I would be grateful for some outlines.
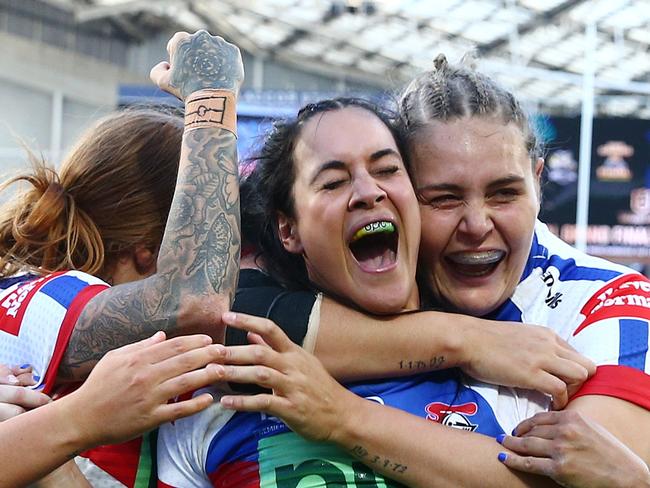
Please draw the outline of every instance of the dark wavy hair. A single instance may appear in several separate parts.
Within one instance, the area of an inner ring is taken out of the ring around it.
[[[396,128],[396,114],[367,100],[356,98],[334,98],[308,104],[299,111],[296,117],[275,122],[260,151],[248,161],[256,166],[248,177],[255,184],[257,191],[247,193],[247,199],[242,201],[242,217],[255,220],[257,228],[256,235],[249,237],[258,248],[267,272],[282,284],[292,289],[313,289],[302,256],[291,253],[285,250],[278,234],[278,215],[283,214],[290,218],[295,218],[295,202],[293,196],[293,189],[296,173],[294,157],[295,146],[307,121],[318,115],[351,107],[361,108],[373,114],[384,123],[391,133],[401,154],[405,154],[402,137]],[[244,221],[243,227],[248,228]]]

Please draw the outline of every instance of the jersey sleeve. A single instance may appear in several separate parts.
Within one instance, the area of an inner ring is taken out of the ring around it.
[[[75,271],[55,273],[16,284],[2,291],[0,295],[0,362],[11,365],[31,364],[37,383],[33,388],[42,388],[45,393],[51,393],[59,366],[75,324],[82,310],[91,299],[109,286],[101,280],[90,275]]]
[[[650,366],[648,358],[650,311],[650,279],[637,274],[625,274],[608,283],[594,294],[581,309],[582,321],[573,333],[569,341],[578,351],[595,361],[598,367],[595,375],[586,382],[574,397],[589,395],[601,395],[617,397],[650,410]]]

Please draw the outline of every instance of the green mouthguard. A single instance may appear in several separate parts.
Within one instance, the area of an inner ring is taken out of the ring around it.
[[[380,233],[391,233],[395,232],[395,227],[393,223],[385,221],[381,221],[368,224],[357,231],[352,238],[352,243],[363,237],[368,235]]]

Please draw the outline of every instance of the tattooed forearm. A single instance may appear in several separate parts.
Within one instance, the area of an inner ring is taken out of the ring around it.
[[[182,144],[177,183],[165,231],[158,255],[156,274],[144,280],[120,285],[101,293],[91,300],[78,319],[59,370],[59,379],[82,379],[97,361],[111,349],[146,338],[158,330],[164,330],[168,336],[201,332],[210,334],[214,340],[222,340],[223,328],[217,328],[221,315],[231,304],[237,284],[240,244],[238,172],[236,146],[236,97],[243,78],[243,67],[239,49],[220,38],[201,31],[193,35],[179,33],[171,39],[171,84],[184,99],[195,93],[188,101],[189,110]],[[209,91],[196,94],[201,88]]]
[[[195,294],[210,292],[229,293],[234,291],[233,283],[238,273],[239,243],[239,199],[237,179],[237,161],[235,137],[229,131],[218,129],[200,129],[187,132],[184,138],[181,158],[192,163],[181,170],[184,174],[178,179],[187,183],[178,186],[168,224],[174,231],[165,235],[158,261],[159,268],[166,269],[178,268],[180,273],[177,285]]]
[[[164,312],[174,307],[176,303],[164,303],[164,299],[170,301],[171,297],[163,293],[164,289],[146,281],[126,284],[111,288],[99,294],[89,302],[80,315],[58,370],[58,381],[79,381],[85,378],[95,364],[108,351],[150,336],[159,330],[174,334],[176,321],[175,317]],[[160,278],[152,278],[154,282]]]
[[[101,293],[88,304],[79,318],[59,370],[59,379],[69,381],[83,378],[103,355],[110,350],[152,335],[157,330],[164,330],[169,336],[184,333],[207,331],[218,321],[219,315],[228,306],[234,295],[239,267],[240,228],[235,136],[227,130],[211,128],[189,131],[184,136],[178,182],[167,225],[157,262],[158,274],[145,280],[119,286]]]
[[[360,445],[356,445],[351,449],[349,450],[350,454],[361,461],[367,466],[382,473],[391,477],[396,477],[407,472],[408,467],[404,464],[398,463],[393,460],[380,456],[369,453],[367,449]],[[386,480],[387,485],[397,487],[402,485],[391,480]]]
[[[399,361],[398,365],[400,370],[417,371],[430,371],[437,370],[443,368],[446,360],[444,356],[437,356],[426,360],[403,360]]]

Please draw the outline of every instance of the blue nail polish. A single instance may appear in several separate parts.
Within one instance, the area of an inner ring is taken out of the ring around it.
[[[33,379],[35,382],[39,382],[41,377],[38,375],[33,375]]]
[[[504,452],[500,452],[498,455],[498,460],[501,462],[505,462],[505,461],[507,458],[507,454]]]
[[[496,441],[500,444],[502,444],[506,436],[505,434],[500,434],[496,437]]]
[[[44,383],[35,388],[38,391],[43,390],[45,388],[45,384]]]
[[[32,364],[24,364],[20,366],[20,369],[26,369],[32,366],[30,365]]]
[[[512,436],[516,436],[516,429],[517,428],[513,429],[511,434]]]

